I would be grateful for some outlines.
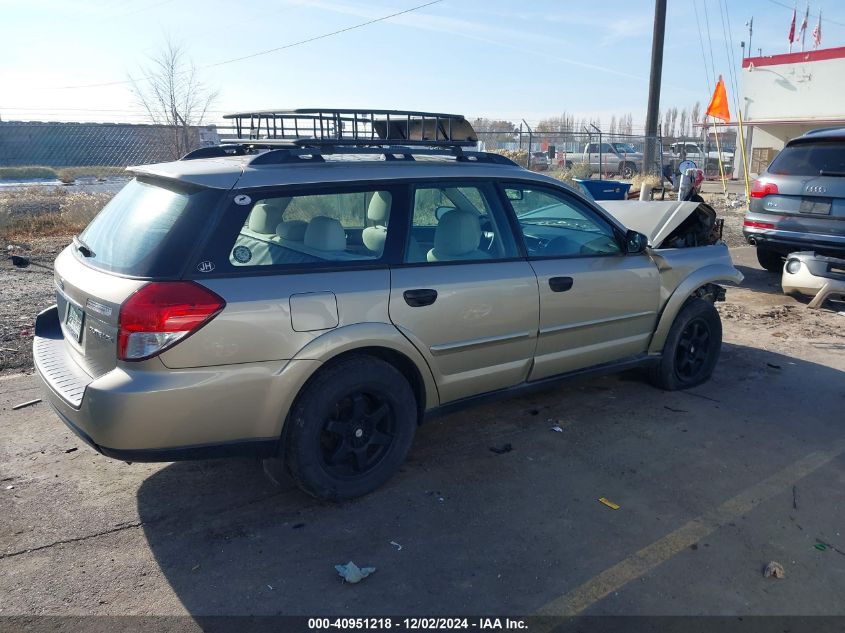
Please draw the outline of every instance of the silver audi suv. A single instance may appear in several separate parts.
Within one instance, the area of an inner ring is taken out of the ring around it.
[[[287,470],[305,491],[320,498],[343,499],[367,493],[388,479],[406,457],[418,425],[426,418],[497,395],[546,387],[561,380],[641,366],[656,386],[679,390],[708,380],[720,353],[721,323],[712,303],[724,295],[719,283],[742,280],[718,234],[719,223],[708,205],[689,202],[619,202],[611,212],[555,179],[523,169],[500,155],[472,151],[476,134],[462,116],[399,111],[300,110],[232,114],[240,138],[222,146],[200,149],[175,162],[130,168],[135,176],[55,260],[56,305],[38,315],[34,343],[35,365],[57,414],[80,438],[105,455],[130,461],[161,461],[231,455],[259,455],[273,468]]]
[[[834,257],[845,257],[845,128],[829,128],[811,131],[789,142],[753,184],[749,209],[744,220],[743,232],[750,244],[755,245],[759,263],[767,270],[780,273],[783,269],[785,256],[796,251],[814,251],[819,254]]]

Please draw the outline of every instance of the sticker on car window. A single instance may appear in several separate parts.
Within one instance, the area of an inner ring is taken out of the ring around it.
[[[252,202],[250,196],[243,194],[235,196],[234,200],[235,204],[243,206],[248,205]]]
[[[208,260],[204,260],[197,265],[197,270],[200,272],[207,273],[212,272],[215,268],[214,263]]]
[[[252,252],[248,247],[241,245],[234,247],[232,255],[234,259],[239,263],[244,264],[250,261],[252,257]]]

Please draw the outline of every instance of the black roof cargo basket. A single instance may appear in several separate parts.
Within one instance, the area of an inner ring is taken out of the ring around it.
[[[345,146],[417,146],[443,148],[473,147],[478,143],[477,135],[468,121],[461,115],[399,110],[323,109],[299,109],[295,110],[269,110],[226,114],[224,119],[233,119],[238,139],[226,140],[230,143],[245,143],[249,141],[283,141],[300,147]]]

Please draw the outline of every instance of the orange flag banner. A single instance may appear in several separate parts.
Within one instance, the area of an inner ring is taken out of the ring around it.
[[[720,75],[710,103],[706,111],[707,115],[720,119],[726,122],[730,121],[730,115],[728,101],[725,86],[722,76]]]

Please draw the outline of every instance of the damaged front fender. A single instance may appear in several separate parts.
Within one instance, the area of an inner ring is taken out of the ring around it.
[[[727,247],[723,244],[706,249],[712,253],[720,251],[713,261],[689,273],[680,283],[676,284],[663,305],[659,320],[649,345],[648,352],[653,355],[661,352],[671,327],[677,315],[689,297],[696,295],[699,289],[706,288],[712,284],[729,283],[738,285],[743,281],[743,276],[733,265]],[[668,293],[668,287],[662,284],[661,290]],[[664,253],[656,256],[665,258],[669,253]]]

